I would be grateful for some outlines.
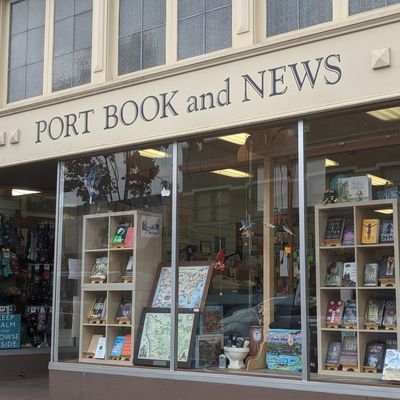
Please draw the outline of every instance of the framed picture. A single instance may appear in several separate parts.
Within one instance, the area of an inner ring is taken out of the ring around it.
[[[215,305],[217,306],[205,306],[204,311],[200,314],[199,321],[199,331],[200,335],[202,335],[221,332],[220,322],[223,317],[223,306]]]
[[[200,253],[202,253],[211,254],[211,242],[207,241],[201,241],[200,244]]]
[[[366,175],[364,176],[357,176],[341,178],[338,179],[338,202],[353,202],[369,200],[372,198],[371,191],[371,179]]]
[[[210,334],[206,335],[197,335],[195,345],[195,368],[204,368],[218,365],[219,356],[223,347],[224,338],[223,334]]]
[[[149,308],[144,308],[142,314],[139,329],[138,339],[135,346],[134,364],[139,365],[162,366],[168,367],[170,363],[171,318],[169,309]],[[194,347],[195,334],[197,327],[198,317],[198,313],[186,310],[184,311],[179,311],[178,318],[178,344],[177,355],[178,367],[183,368],[190,368],[192,363]]]
[[[192,309],[196,311],[202,311],[204,308],[205,301],[210,283],[212,271],[211,265],[202,263],[180,263],[178,267],[179,273],[179,293],[178,308]],[[171,267],[161,265],[158,274],[153,292],[151,307],[156,308],[170,308],[172,294],[171,290],[172,284]]]
[[[161,233],[160,232],[161,225],[160,218],[161,217],[155,216],[144,215],[143,217],[142,215],[141,228],[141,232],[142,238],[146,238],[159,237]]]

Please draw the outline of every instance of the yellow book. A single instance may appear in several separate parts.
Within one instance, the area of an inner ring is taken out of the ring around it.
[[[362,225],[361,244],[378,244],[379,234],[380,220],[378,219],[363,219]]]

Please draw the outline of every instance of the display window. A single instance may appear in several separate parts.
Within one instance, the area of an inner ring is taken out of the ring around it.
[[[351,379],[355,381],[367,377],[378,385],[398,378],[399,366],[397,311],[399,306],[398,262],[399,258],[398,238],[399,220],[399,163],[400,138],[398,133],[400,117],[399,106],[383,106],[372,110],[365,110],[310,120],[306,122],[307,190],[312,193],[321,193],[314,199],[309,197],[307,207],[309,217],[308,236],[308,247],[314,259],[310,269],[310,291],[317,304],[317,341],[312,343],[312,347],[318,355],[318,378],[330,380]]]

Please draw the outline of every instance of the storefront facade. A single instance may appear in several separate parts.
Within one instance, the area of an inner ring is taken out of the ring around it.
[[[4,84],[0,100],[1,186],[14,187],[13,173],[28,190],[40,185],[42,175],[52,175],[56,210],[42,209],[42,214],[53,214],[55,224],[53,289],[50,379],[52,398],[95,398],[116,393],[135,393],[145,398],[194,396],[241,398],[249,395],[282,398],[398,398],[397,375],[387,364],[398,355],[400,295],[398,191],[400,96],[400,6],[397,1],[365,5],[355,1],[309,3],[306,10],[279,9],[279,2],[250,0],[210,2],[154,2],[152,29],[143,1],[140,66],[124,55],[136,5],[129,1],[72,2],[71,15],[55,1],[43,2],[44,60],[17,66],[13,56],[13,38],[23,34],[13,28],[20,8],[27,4],[27,36],[41,24],[31,22],[29,11],[31,0],[15,2],[1,1],[1,52],[11,52],[9,63],[0,65]],[[87,83],[84,69],[67,80],[58,63],[63,54],[57,38],[69,18],[76,30],[80,19],[90,18],[91,29],[79,30],[74,37],[71,56],[91,71]],[[43,66],[42,91],[34,98],[26,94],[36,90],[27,77],[24,90],[14,89],[13,73],[36,64]],[[198,45],[194,31],[195,18],[202,18],[204,42]],[[154,56],[146,55],[146,32],[151,32]],[[158,33],[163,32],[166,45],[159,57]],[[296,13],[297,27],[279,17]],[[89,47],[78,43],[89,30],[92,34]],[[29,183],[28,170],[40,171]],[[81,59],[90,53],[89,68]],[[8,312],[2,318],[18,315]],[[7,298],[4,305],[14,304]]]

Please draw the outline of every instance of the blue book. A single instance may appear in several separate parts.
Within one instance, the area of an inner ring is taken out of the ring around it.
[[[116,336],[110,355],[110,356],[115,357],[120,357],[122,352],[122,350],[125,340],[125,336]]]

